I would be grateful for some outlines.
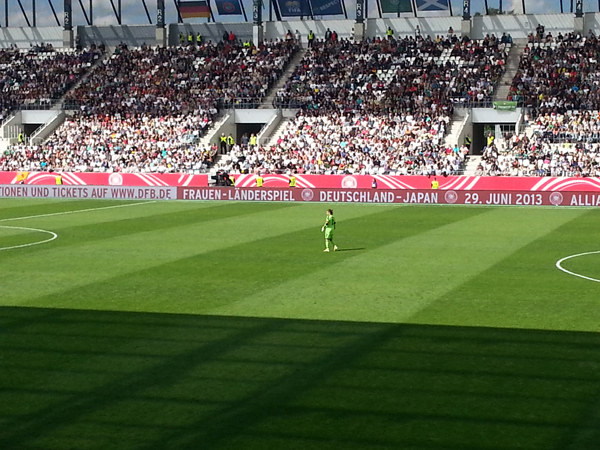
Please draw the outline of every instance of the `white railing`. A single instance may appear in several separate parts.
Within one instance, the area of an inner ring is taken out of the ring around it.
[[[22,125],[11,125],[9,126],[5,126],[2,128],[3,132],[3,138],[8,139],[18,139],[19,135],[24,132],[24,129]]]
[[[281,110],[278,110],[277,112],[271,119],[268,123],[264,125],[260,131],[257,136],[258,145],[264,145],[268,143],[273,136],[273,132],[275,132],[277,128],[283,119],[282,116]]]
[[[16,111],[11,114],[5,119],[0,123],[0,131],[4,126],[6,124],[14,118],[18,113],[18,111]]]
[[[53,116],[43,124],[42,124],[31,134],[29,138],[29,142],[33,144],[38,144],[42,143],[45,138],[50,133],[47,133],[43,136],[39,137],[39,135],[45,133],[43,132],[49,128],[57,119],[64,117],[64,112],[58,109]]]

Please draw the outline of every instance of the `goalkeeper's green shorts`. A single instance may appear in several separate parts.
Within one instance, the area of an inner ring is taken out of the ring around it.
[[[325,233],[325,239],[330,240],[332,240],[333,239],[334,231],[335,230],[331,229],[326,228]]]

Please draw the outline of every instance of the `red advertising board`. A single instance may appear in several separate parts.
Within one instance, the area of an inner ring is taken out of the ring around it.
[[[534,177],[489,177],[467,176],[452,176],[450,177],[436,177],[442,190],[458,190],[539,191],[600,191],[600,179],[596,178]],[[307,188],[370,189],[375,178],[379,189],[427,189],[431,187],[432,178],[424,176],[402,176],[380,175],[375,176],[359,175],[296,175],[297,181],[297,186]],[[288,187],[289,177],[285,175],[263,175],[265,187]],[[236,180],[236,187],[254,187],[256,183],[256,175],[237,175]]]
[[[170,186],[174,187],[179,186],[208,186],[208,174],[195,175],[183,174],[163,174],[125,173],[61,172],[64,185],[114,186]],[[24,184],[31,185],[54,185],[57,173],[51,172],[30,172],[25,180]],[[17,176],[18,172],[0,172],[0,185],[17,184]]]
[[[530,206],[552,205],[557,206],[600,206],[600,192],[578,191],[490,191],[472,190],[468,191],[454,190],[408,189],[401,190],[379,189],[337,189],[305,188],[260,188],[140,186],[133,187],[121,186],[13,185],[0,185],[0,197],[11,198],[43,198],[88,199],[151,200],[185,200],[189,201],[208,200],[235,201],[259,201],[345,203],[416,204],[501,205]]]
[[[495,205],[534,206],[550,205],[559,206],[600,206],[600,192],[596,193],[572,191],[565,192],[553,191],[473,191],[421,189],[411,190],[365,189],[259,188],[184,187],[183,187],[178,187],[177,199],[184,200],[265,201],[343,203],[421,204]]]
[[[516,177],[495,177],[453,176],[451,177],[437,177],[441,190],[470,191],[575,191],[600,192],[600,178]],[[63,184],[70,185],[110,186],[184,186],[205,187],[209,185],[209,174],[185,174],[99,173],[74,173],[62,172]],[[380,175],[375,176],[359,175],[296,175],[297,187],[316,189],[370,189],[375,179],[379,189],[403,190],[430,189],[432,179],[424,176],[402,176]],[[55,184],[56,173],[40,172],[30,172],[24,184],[45,185]],[[288,175],[267,174],[263,175],[265,187],[273,188],[288,187],[289,179]],[[256,175],[243,174],[234,176],[238,187],[256,187]],[[0,185],[17,184],[17,172],[0,172]]]
[[[130,200],[177,200],[177,188],[168,186],[164,187],[150,186],[125,187],[113,186],[81,186],[55,185],[51,186],[37,185],[0,185],[0,197],[11,198],[49,198],[72,199],[107,199]]]

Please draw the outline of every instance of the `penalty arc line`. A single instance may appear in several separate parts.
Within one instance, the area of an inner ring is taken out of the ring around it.
[[[557,261],[556,266],[559,269],[564,272],[568,274],[588,280],[600,283],[600,280],[572,272],[566,269],[561,266],[561,263],[566,260],[578,257],[592,254],[596,254],[600,253],[600,251],[592,251],[594,252],[589,252],[568,256]]]
[[[6,247],[0,247],[0,251],[6,250],[26,247],[43,244],[57,239],[58,235],[51,231],[40,229],[24,227],[4,226],[0,226],[0,228],[16,229],[21,230],[34,231],[49,234],[53,237],[48,239],[36,242]]]
[[[92,208],[76,210],[44,214],[27,216],[12,218],[0,219],[0,222],[5,222],[9,221],[22,220],[32,218],[37,218],[55,216],[86,212],[97,211],[102,210],[119,208],[139,205],[143,205],[152,203],[156,203],[156,200],[142,202],[125,204],[109,206],[96,208]]]

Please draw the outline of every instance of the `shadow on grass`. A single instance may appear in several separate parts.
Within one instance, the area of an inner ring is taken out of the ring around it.
[[[61,449],[267,449],[518,449],[596,449],[600,438],[600,334],[440,326],[359,323],[24,308],[0,308],[0,448],[4,450],[44,448]]]
[[[335,251],[337,252],[347,252],[358,251],[365,250],[365,248],[342,248],[344,249],[339,249]]]

